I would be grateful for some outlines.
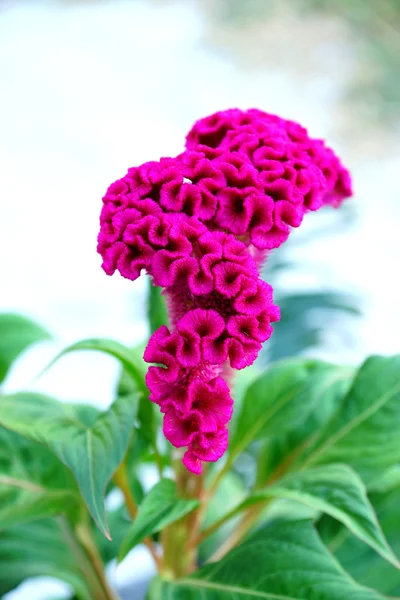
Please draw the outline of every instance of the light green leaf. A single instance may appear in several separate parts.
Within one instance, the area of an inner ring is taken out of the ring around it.
[[[22,352],[29,346],[34,343],[50,339],[49,333],[28,318],[15,314],[0,314],[0,383],[4,380],[11,365],[21,352]]]
[[[143,436],[155,447],[156,432],[154,418],[154,404],[148,400],[149,392],[145,380],[146,366],[143,360],[141,348],[130,349],[116,341],[111,339],[98,339],[89,339],[80,341],[66,348],[50,363],[49,368],[64,355],[77,351],[96,351],[104,353],[114,357],[120,362],[123,368],[123,379],[128,375],[136,390],[140,393],[137,417]],[[122,385],[127,393],[131,393],[129,383],[122,381]]]
[[[386,492],[389,492],[394,489],[400,489],[400,464],[395,464],[388,468],[385,472],[381,473],[374,478],[369,484],[368,489],[369,493],[377,493],[382,494]]]
[[[80,341],[73,344],[65,349],[57,356],[54,359],[47,368],[48,369],[63,356],[72,352],[81,351],[96,351],[104,353],[114,357],[120,361],[126,372],[128,372],[134,381],[137,387],[137,391],[148,394],[148,390],[145,383],[143,371],[137,361],[134,352],[125,346],[114,340],[104,338],[93,338]]]
[[[343,393],[351,376],[351,371],[347,368],[309,359],[297,359],[283,362],[277,364],[265,372],[250,385],[243,402],[240,414],[237,420],[237,427],[231,438],[229,449],[230,460],[245,449],[252,442],[264,437],[280,435],[298,426],[307,419],[308,415],[322,402],[328,401],[329,397]]]
[[[183,579],[174,581],[164,581],[158,577],[152,584],[148,600],[238,600],[384,600],[381,595],[357,584],[346,574],[321,542],[309,521],[298,521],[287,523],[278,522],[258,532],[220,561],[202,568],[193,574]]]
[[[341,522],[355,535],[371,547],[386,560],[398,568],[400,568],[399,562],[387,542],[378,522],[374,511],[368,499],[364,485],[358,475],[346,465],[338,464],[315,468],[307,471],[290,474],[271,487],[256,491],[247,498],[235,509],[231,512],[231,516],[254,504],[262,502],[270,498],[283,498],[300,502],[305,504],[311,508],[329,515]]]
[[[129,350],[133,362],[138,371],[141,375],[143,385],[140,387],[141,395],[139,399],[139,404],[137,420],[141,435],[154,450],[156,450],[156,439],[157,427],[155,415],[155,405],[149,399],[149,391],[145,383],[145,378],[148,366],[144,361],[143,356],[146,345],[141,345]],[[130,373],[123,367],[117,386],[117,395],[129,394],[137,390],[137,384]]]
[[[155,533],[163,529],[168,525],[180,519],[191,512],[199,506],[199,501],[192,499],[186,499],[178,497],[176,483],[167,479],[163,479],[155,485],[145,497],[139,508],[138,514],[132,525],[130,530],[122,545],[119,557],[120,561],[127,555],[129,551],[146,537]]]
[[[59,490],[43,487],[37,484],[23,479],[19,479],[0,473],[0,493],[9,492],[13,500],[5,503],[3,501],[0,510],[0,530],[20,524],[24,522],[48,517],[64,513],[69,513],[74,510],[78,511],[79,502],[77,496],[72,491],[64,490]]]
[[[314,443],[299,462],[303,467],[315,464],[326,464],[334,462],[346,462],[360,473],[364,481],[368,484],[378,474],[400,461],[399,431],[400,427],[400,355],[391,357],[370,357],[361,367],[348,393],[343,400],[337,411],[323,429]]]
[[[91,514],[99,528],[106,537],[110,538],[104,505],[104,496],[107,484],[125,455],[133,429],[137,406],[137,396],[125,396],[117,399],[108,411],[101,414],[90,427],[78,420],[73,406],[61,404],[54,399],[37,394],[19,393],[0,397],[0,425],[46,446],[72,471]]]

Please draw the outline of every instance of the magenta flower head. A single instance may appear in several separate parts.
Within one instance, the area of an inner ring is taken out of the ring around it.
[[[226,451],[228,443],[228,425],[233,408],[229,385],[233,371],[251,365],[257,357],[262,345],[271,336],[273,323],[279,320],[279,309],[272,301],[272,288],[259,277],[260,266],[270,250],[279,246],[286,240],[292,227],[299,227],[306,212],[328,204],[337,206],[352,193],[350,176],[337,157],[322,141],[312,139],[300,125],[254,109],[245,112],[235,109],[214,114],[195,123],[187,137],[186,150],[176,158],[166,158],[129,169],[125,176],[111,185],[103,199],[97,248],[103,259],[103,269],[110,276],[117,270],[124,277],[134,281],[144,269],[156,285],[162,287],[167,301],[170,324],[157,330],[149,340],[143,359],[150,364],[146,379],[151,401],[158,404],[164,416],[164,435],[176,448],[186,448],[182,462],[192,473],[201,474],[203,462],[217,461]]]

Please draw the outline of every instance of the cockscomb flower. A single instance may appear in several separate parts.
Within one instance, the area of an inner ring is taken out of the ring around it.
[[[183,460],[189,469],[197,474],[201,473],[203,461],[214,461],[219,459],[227,449],[228,437],[227,424],[232,414],[233,403],[228,386],[221,376],[222,368],[218,356],[214,356],[212,364],[207,358],[213,357],[213,345],[224,330],[225,325],[223,320],[216,311],[197,309],[190,312],[179,321],[176,331],[172,333],[165,327],[160,328],[150,339],[144,355],[145,360],[162,366],[150,366],[146,379],[150,392],[150,400],[158,404],[164,415],[163,431],[167,439],[177,448],[187,447]]]
[[[260,172],[271,170],[268,160],[288,163],[301,173],[301,162],[310,163],[321,172],[325,179],[321,199],[323,203],[338,205],[346,198],[352,196],[352,191],[350,174],[333,151],[326,146],[323,140],[310,138],[306,129],[297,123],[256,109],[245,111],[231,109],[213,114],[196,122],[187,136],[186,147],[193,150],[205,147],[215,149],[225,149],[246,155]],[[313,209],[318,208],[318,201],[314,199],[308,208]],[[304,171],[301,178],[305,177]]]
[[[175,158],[164,158],[129,169],[125,176],[111,185],[103,199],[97,248],[103,259],[103,268],[109,276],[118,270],[123,277],[134,281],[144,269],[151,277],[154,285],[161,286],[168,305],[170,328],[163,326],[151,336],[144,355],[145,361],[154,365],[149,367],[146,379],[151,401],[159,405],[164,417],[164,435],[175,447],[187,448],[182,461],[188,469],[197,474],[201,473],[203,462],[216,461],[224,454],[228,443],[228,423],[234,408],[228,385],[234,369],[241,369],[253,363],[262,346],[272,333],[272,323],[279,319],[279,309],[272,302],[272,288],[259,277],[260,266],[268,251],[280,245],[287,239],[291,228],[299,226],[305,213],[327,203],[337,205],[352,192],[348,173],[334,153],[319,140],[312,140],[300,125],[256,110],[242,111],[235,109],[215,114],[197,122],[187,137],[187,149]]]

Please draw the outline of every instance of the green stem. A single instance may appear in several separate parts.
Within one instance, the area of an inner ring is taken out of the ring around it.
[[[86,523],[79,523],[76,527],[76,535],[85,550],[102,589],[102,595],[101,600],[118,600],[118,596],[114,592],[109,586],[105,574],[104,564],[99,553],[96,545],[94,542],[90,528]],[[99,596],[98,600],[100,600]]]
[[[113,477],[115,483],[120,489],[122,491],[127,509],[132,519],[135,519],[137,514],[137,506],[130,488],[125,462],[123,461],[118,468]],[[147,546],[157,567],[158,571],[162,571],[162,562],[157,554],[152,538],[148,537],[143,540],[143,543]]]
[[[105,598],[103,590],[91,563],[88,559],[86,554],[79,543],[70,527],[69,523],[61,516],[59,520],[63,536],[76,559],[80,569],[85,579],[85,582],[94,598],[104,600]]]
[[[197,568],[198,560],[198,547],[194,542],[197,537],[201,525],[202,515],[202,503],[199,508],[177,522],[173,523],[164,530],[162,536],[162,541],[164,553],[164,573],[175,578],[179,578],[192,572]],[[189,473],[182,464],[181,459],[182,458],[181,451],[175,453],[173,460],[173,465],[179,496],[186,498],[195,498],[202,501],[204,480],[205,474],[199,477]]]

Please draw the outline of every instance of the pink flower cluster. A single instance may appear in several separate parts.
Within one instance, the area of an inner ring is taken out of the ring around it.
[[[152,401],[158,404],[164,415],[164,435],[174,446],[187,448],[183,460],[188,469],[197,474],[201,473],[203,461],[216,461],[227,449],[228,437],[227,424],[231,416],[233,403],[227,383],[231,369],[241,369],[253,363],[261,348],[272,332],[271,323],[279,319],[279,309],[272,303],[272,288],[259,278],[259,266],[267,250],[277,247],[288,237],[290,229],[299,225],[305,213],[328,203],[338,205],[351,191],[349,175],[333,152],[322,141],[310,139],[304,129],[295,123],[255,110],[245,112],[235,109],[213,115],[197,122],[187,137],[187,150],[175,158],[166,158],[129,169],[127,175],[110,186],[103,200],[98,249],[103,258],[103,268],[109,276],[117,270],[126,278],[135,280],[143,269],[151,275],[154,284],[162,287],[168,303],[171,328],[162,327],[150,338],[144,357],[147,362],[158,364],[149,368],[146,380]]]
[[[297,179],[280,175],[277,178],[289,179],[297,185],[305,198],[305,209],[316,210],[323,204],[332,204],[337,206],[346,198],[352,196],[352,190],[350,174],[332,150],[326,146],[323,140],[310,138],[306,129],[297,123],[256,109],[245,111],[231,109],[215,113],[196,122],[187,136],[186,147],[190,149],[225,149],[231,152],[237,152],[247,157],[260,173],[269,180],[275,180],[275,171],[279,169],[279,163],[292,168],[299,174]],[[314,176],[319,182],[313,181]]]

